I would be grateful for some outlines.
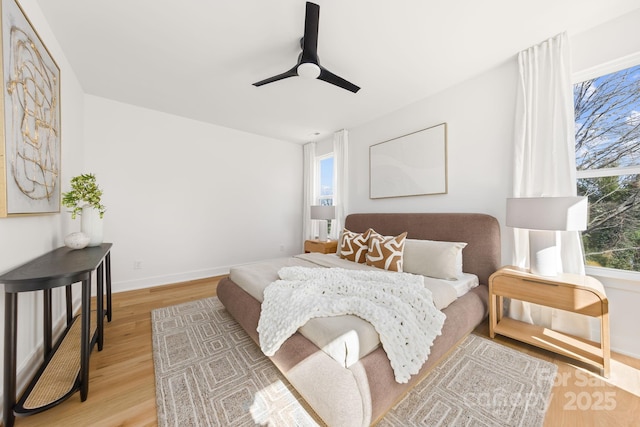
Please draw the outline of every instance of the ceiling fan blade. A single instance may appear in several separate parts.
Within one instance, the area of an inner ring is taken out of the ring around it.
[[[297,65],[291,69],[283,73],[263,80],[252,84],[257,87],[260,86],[277,81],[291,77],[294,77],[298,75],[297,70]]]
[[[306,5],[305,26],[302,46],[303,50],[300,62],[307,62],[318,63],[317,50],[318,39],[319,17],[320,7],[318,5],[307,1]]]
[[[324,81],[342,88],[352,92],[357,93],[361,88],[348,81],[332,73],[326,69],[320,66],[321,71],[318,79]]]

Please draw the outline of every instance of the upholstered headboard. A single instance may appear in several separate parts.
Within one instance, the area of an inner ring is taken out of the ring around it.
[[[477,275],[481,284],[487,284],[489,276],[499,268],[501,263],[501,249],[500,228],[497,220],[490,215],[474,213],[359,213],[348,215],[345,221],[345,228],[355,232],[365,232],[369,227],[384,235],[396,235],[408,231],[407,238],[457,242],[466,242],[467,246],[463,249],[463,271]]]

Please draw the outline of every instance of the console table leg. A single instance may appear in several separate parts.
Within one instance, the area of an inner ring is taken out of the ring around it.
[[[65,287],[66,305],[67,327],[69,327],[70,326],[73,319],[72,306],[72,288],[70,284]]]
[[[4,368],[3,391],[3,423],[4,427],[11,427],[14,425],[15,417],[13,410],[16,402],[16,364],[17,300],[17,293],[5,293],[5,317],[4,334],[5,338],[4,345]]]
[[[52,289],[43,289],[43,307],[44,311],[43,328],[44,352],[45,359],[50,355],[52,348]]]
[[[97,269],[97,284],[96,303],[97,317],[96,315],[97,323],[97,339],[98,351],[103,350],[104,335],[103,331],[104,327],[104,282],[104,266],[102,262]]]
[[[111,269],[110,256],[110,252],[108,252],[105,259],[106,277],[107,306],[107,319],[110,323],[112,319],[112,290]]]
[[[88,394],[89,370],[89,359],[91,347],[90,326],[90,322],[91,312],[90,307],[91,285],[91,273],[89,273],[89,277],[82,281],[82,306],[81,311],[82,315],[81,332],[81,348],[80,385],[81,401],[86,401]]]

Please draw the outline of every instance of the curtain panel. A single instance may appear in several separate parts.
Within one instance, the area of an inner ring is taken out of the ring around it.
[[[303,148],[303,219],[302,223],[303,225],[303,241],[315,238],[318,234],[318,226],[317,221],[311,221],[310,207],[316,204],[316,197],[315,192],[317,176],[316,169],[316,144],[312,142],[304,145]]]
[[[336,217],[332,222],[330,239],[337,240],[344,226],[344,220],[348,212],[347,206],[348,196],[347,192],[348,186],[348,131],[344,129],[333,134],[333,142],[334,168],[334,192],[333,203],[336,207]]]
[[[573,92],[571,78],[569,41],[565,32],[521,52],[518,56],[519,74],[515,115],[513,197],[573,196],[577,193],[576,182]],[[586,317],[518,301],[510,301],[510,317],[584,337],[590,338],[589,321]],[[580,274],[584,274],[584,260],[580,232],[558,232],[559,250],[558,271]],[[513,263],[518,266],[527,268],[529,264],[529,249],[528,230],[513,229],[514,248]]]

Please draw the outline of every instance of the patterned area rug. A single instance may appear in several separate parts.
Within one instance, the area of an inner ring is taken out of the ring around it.
[[[217,299],[214,297],[152,311],[154,364],[156,379],[156,395],[159,426],[248,426],[252,425],[285,426],[317,426],[322,424],[295,390],[228,313]],[[554,364],[537,359],[478,336],[470,335],[417,386],[380,421],[378,426],[542,426],[557,368]]]

